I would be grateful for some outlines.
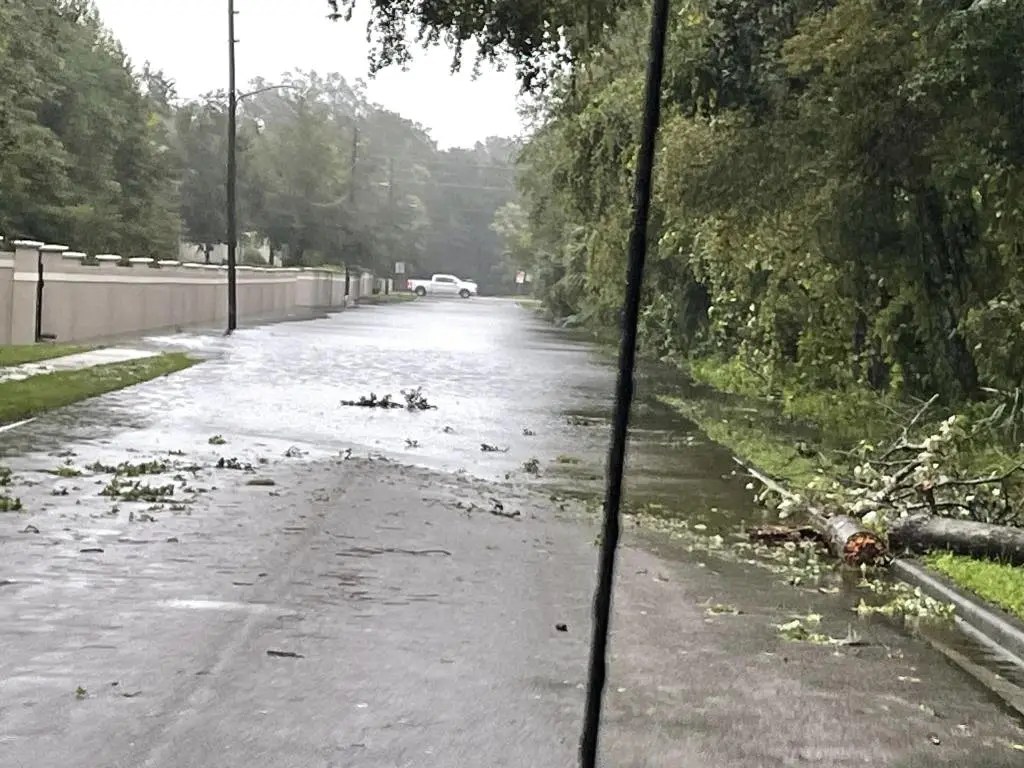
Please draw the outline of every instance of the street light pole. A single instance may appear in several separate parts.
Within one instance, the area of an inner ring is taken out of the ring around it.
[[[227,334],[232,333],[237,327],[237,276],[236,272],[237,258],[237,224],[236,193],[237,171],[236,165],[237,115],[237,101],[235,55],[235,17],[234,0],[228,0],[229,69],[227,179],[226,189],[227,201],[227,250],[228,282],[227,286],[228,304],[228,321]]]
[[[349,200],[354,214],[356,172],[358,161],[359,139],[359,129],[357,124],[353,123],[353,139],[350,166],[349,191]],[[346,244],[345,265],[345,296],[346,306],[350,295],[351,279],[350,275],[349,262],[353,252],[350,235]]]

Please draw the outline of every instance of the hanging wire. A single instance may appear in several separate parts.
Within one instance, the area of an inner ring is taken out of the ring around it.
[[[595,592],[593,630],[584,723],[580,745],[580,768],[596,768],[601,713],[606,676],[606,662],[616,553],[620,532],[620,509],[630,410],[632,402],[638,323],[644,267],[647,247],[647,234],[657,131],[659,127],[664,54],[670,0],[652,0],[652,10],[641,141],[634,182],[633,199],[633,219],[628,248],[628,267],[618,372],[608,464],[598,582]]]

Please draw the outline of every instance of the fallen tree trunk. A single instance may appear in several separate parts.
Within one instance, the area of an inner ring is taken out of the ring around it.
[[[889,532],[889,540],[893,550],[905,551],[918,554],[946,551],[956,554],[996,560],[1016,566],[1024,565],[1024,529],[966,520],[938,517],[927,514],[916,514],[894,521]]]
[[[886,545],[880,536],[865,527],[856,519],[845,515],[828,515],[822,510],[806,504],[801,498],[790,492],[770,478],[744,464],[738,459],[734,459],[744,470],[764,486],[791,503],[802,505],[810,524],[820,536],[832,554],[848,566],[858,567],[862,565],[881,565],[888,561],[888,553]]]
[[[884,564],[888,558],[887,548],[880,536],[864,527],[862,523],[854,518],[843,515],[835,515],[820,519],[816,526],[821,524],[821,531],[832,554],[841,559],[846,564],[852,566]]]

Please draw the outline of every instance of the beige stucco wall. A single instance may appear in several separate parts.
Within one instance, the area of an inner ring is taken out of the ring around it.
[[[14,265],[13,264],[13,253],[0,252],[0,345],[10,344],[10,322]]]
[[[223,266],[166,262],[156,265],[139,260],[127,267],[105,258],[98,265],[83,264],[83,256],[45,245],[41,250],[44,272],[42,333],[54,335],[58,341],[69,342],[178,327],[226,322],[227,310],[227,269]],[[239,266],[236,274],[239,323],[260,319],[283,319],[303,309],[342,309],[345,305],[344,274],[322,270]],[[0,343],[29,343],[33,342],[37,273],[31,266],[39,257],[40,250],[30,243],[19,248],[12,260],[9,254],[0,254]],[[359,294],[364,282],[353,279],[350,292],[354,300]]]

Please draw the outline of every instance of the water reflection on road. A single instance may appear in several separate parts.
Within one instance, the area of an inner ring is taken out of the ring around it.
[[[313,321],[272,325],[243,330],[228,338],[216,333],[160,336],[147,339],[149,345],[190,351],[208,360],[191,370],[50,414],[3,436],[1,449],[7,457],[74,448],[79,455],[111,459],[106,453],[182,450],[191,454],[212,453],[208,438],[218,433],[228,441],[225,451],[248,460],[298,447],[314,458],[352,448],[356,453],[375,452],[400,461],[489,478],[537,479],[522,471],[524,463],[537,458],[541,480],[580,492],[598,492],[603,471],[613,374],[610,359],[539,320],[513,301],[483,299],[470,301],[430,301],[362,308]],[[693,427],[653,401],[641,401],[635,423],[630,466],[631,484],[645,493],[682,500],[697,511],[749,512],[749,498],[736,481],[722,478],[731,469],[726,452],[690,439]],[[339,401],[373,393],[401,398],[399,391],[417,386],[437,409],[418,413],[342,407]],[[499,448],[500,452],[482,452],[482,443]]]
[[[250,514],[256,498],[279,494],[258,486],[228,497],[225,515],[212,514],[199,503],[192,519],[190,501],[231,482],[212,472],[182,479],[183,485],[206,486],[186,493],[180,508],[156,512],[167,525],[182,526],[191,548],[163,559],[150,553],[180,537],[149,533],[97,492],[109,472],[56,479],[50,474],[64,453],[79,467],[151,459],[172,452],[207,468],[225,456],[251,464],[321,458],[349,450],[450,472],[461,470],[485,479],[540,483],[582,494],[600,493],[614,374],[611,359],[592,346],[542,322],[511,300],[435,301],[362,308],[321,319],[245,329],[228,338],[213,332],[155,336],[144,341],[148,347],[188,350],[206,360],[190,370],[55,412],[0,435],[0,457],[22,477],[19,492],[29,493],[36,529],[20,517],[8,517],[12,584],[25,591],[7,606],[12,635],[48,632],[52,638],[84,621],[67,594],[95,586],[120,594],[119,616],[129,615],[137,582],[162,595],[161,609],[230,613],[252,604],[212,598],[217,591],[187,590],[178,582],[181,568],[197,566],[205,579],[231,577],[230,588],[251,588],[264,574],[235,573],[261,558],[234,551],[240,546],[261,548],[265,558],[287,537],[305,531],[306,503],[286,503],[283,510],[302,525],[271,532],[276,518]],[[627,501],[656,500],[673,512],[727,537],[740,520],[758,514],[726,451],[706,441],[693,426],[658,403],[654,390],[673,385],[651,366],[639,379],[629,461]],[[748,617],[754,632],[793,614],[822,616],[834,628],[848,627],[859,596],[853,589],[792,589],[764,570],[714,553],[686,551],[686,543],[651,536],[645,543],[667,562],[685,565],[690,587],[666,599],[733,601],[765,614]],[[917,681],[916,694],[954,702],[975,691],[943,668],[941,658],[903,634],[901,625],[858,624],[878,648],[905,644],[907,654],[937,665],[933,680]],[[437,409],[419,412],[342,407],[341,401],[417,387]],[[997,669],[999,665],[961,637],[942,632],[938,639]],[[501,583],[508,560],[489,561],[493,550],[486,548],[487,605],[492,607],[490,580]],[[816,663],[801,673],[834,695],[838,685]],[[721,636],[715,654],[750,640],[743,632]],[[376,525],[373,519],[402,512],[388,507],[375,516],[356,516],[351,524]],[[18,672],[17,685],[35,685],[31,664]],[[287,468],[297,473],[325,472],[326,463]],[[197,623],[175,627],[184,638],[200,631]],[[161,622],[160,612],[136,615],[138,621]],[[539,477],[523,471],[530,459],[538,460]],[[251,535],[236,542],[237,529],[245,525]],[[75,496],[52,486],[78,486]],[[373,503],[365,481],[361,501]],[[100,566],[90,559],[108,547]],[[560,600],[545,585],[544,600]],[[674,609],[694,610],[690,602],[674,604]],[[699,608],[696,626],[709,620]],[[25,644],[16,660],[30,656]],[[481,452],[482,443],[502,450]],[[738,658],[753,658],[744,646]]]

